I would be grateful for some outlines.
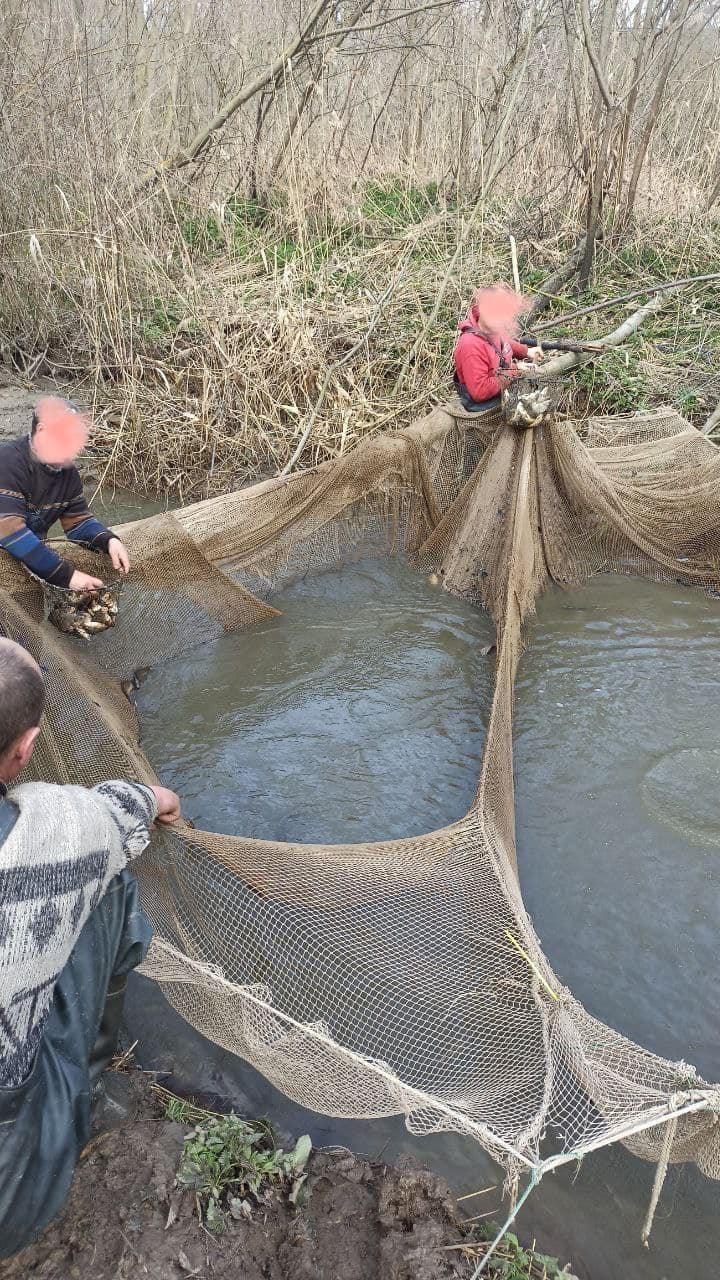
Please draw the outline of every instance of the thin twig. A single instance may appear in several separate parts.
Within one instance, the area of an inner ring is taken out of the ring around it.
[[[513,946],[530,967],[548,994],[557,1002],[561,999],[551,987],[541,973],[536,964],[510,931],[505,928],[504,933]]]
[[[544,322],[536,327],[538,331],[545,331],[553,328],[570,320],[603,310],[610,309],[621,303],[632,300],[651,292],[656,294],[696,284],[711,282],[720,280],[720,273],[711,273],[703,275],[693,276],[674,281],[660,282],[649,282],[644,287],[619,295],[612,299],[574,310]]]
[[[469,1199],[484,1195],[492,1191],[497,1189],[497,1184],[492,1184],[492,1185],[464,1195],[457,1198],[457,1203],[460,1203]]]
[[[706,436],[711,435],[715,428],[720,425],[720,404],[719,402],[715,409],[701,429],[701,433]]]

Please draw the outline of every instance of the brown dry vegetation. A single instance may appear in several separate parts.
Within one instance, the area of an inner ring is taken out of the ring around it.
[[[580,300],[587,302],[656,280],[712,271],[719,260],[720,137],[712,124],[720,85],[720,0],[595,0],[507,0],[496,6],[470,0],[409,4],[394,0],[241,3],[231,0],[42,0],[34,6],[7,0],[0,16],[0,132],[5,180],[0,191],[0,342],[6,371],[28,383],[51,376],[94,404],[106,474],[184,497],[202,495],[288,463],[310,423],[303,464],[343,451],[368,432],[401,424],[447,393],[454,326],[474,283],[510,274],[509,234],[517,238],[522,286],[536,290],[588,227],[595,254]],[[678,294],[632,347],[575,379],[573,407],[620,410],[668,399],[701,423],[720,397],[716,368],[720,326],[717,288]],[[584,337],[605,331],[618,313],[604,313],[573,328]]]

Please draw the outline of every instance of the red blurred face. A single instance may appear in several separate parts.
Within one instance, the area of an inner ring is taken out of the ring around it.
[[[32,447],[39,461],[47,465],[63,468],[72,466],[84,447],[85,439],[80,439],[74,441],[58,440],[53,438],[53,433],[39,423],[32,438]]]
[[[475,308],[475,313],[477,317],[478,327],[487,332],[494,332],[503,326],[498,326],[496,317],[492,309],[484,306],[480,303],[476,303]]]
[[[475,296],[474,307],[479,327],[490,333],[501,333],[513,336],[518,332],[518,317],[528,309],[527,299],[509,289],[499,287],[479,290]]]
[[[87,418],[58,397],[44,397],[39,401],[36,409],[37,425],[32,438],[32,448],[39,461],[47,465],[60,468],[71,466],[87,443],[90,423]]]

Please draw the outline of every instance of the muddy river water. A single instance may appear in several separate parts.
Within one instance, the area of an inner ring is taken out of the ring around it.
[[[520,670],[515,713],[518,856],[524,899],[554,969],[593,1014],[663,1056],[690,1061],[710,1080],[720,1079],[720,1016],[715,965],[720,914],[720,669],[720,603],[685,589],[603,576],[573,594],[550,593],[542,602]],[[476,786],[493,678],[492,627],[481,613],[445,595],[398,561],[370,562],[299,583],[275,600],[284,617],[200,649],[152,671],[138,695],[145,749],[163,778],[181,792],[187,816],[211,830],[277,839],[340,842],[408,835],[440,827],[466,812]],[[671,1168],[648,1251],[638,1239],[655,1170],[614,1148],[545,1180],[525,1210],[518,1229],[592,1280],[714,1280],[720,1251],[719,1188],[688,1167]],[[172,1070],[177,1081],[206,1094],[231,1096],[238,1107],[270,1115],[281,1128],[389,1158],[408,1150],[443,1174],[458,1195],[498,1183],[497,1171],[475,1145],[454,1136],[414,1139],[397,1120],[368,1123],[328,1120],[289,1103],[246,1064],[206,1042],[171,1011],[151,983],[136,978],[128,1021],[145,1065]],[[495,1208],[498,1194],[464,1202],[470,1214]]]

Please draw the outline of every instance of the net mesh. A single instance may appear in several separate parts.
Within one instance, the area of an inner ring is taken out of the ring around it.
[[[648,1160],[662,1158],[667,1116],[679,1114],[669,1154],[672,1161],[693,1160],[706,1175],[720,1178],[720,1096],[687,1065],[657,1058],[589,1015],[551,970],[525,911],[516,872],[512,756],[512,700],[525,623],[548,583],[575,584],[600,571],[636,574],[718,590],[720,586],[720,453],[674,413],[589,421],[583,433],[564,421],[524,434],[503,426],[497,415],[479,419],[447,405],[399,433],[379,438],[311,471],[123,527],[135,569],[124,590],[119,623],[89,643],[60,633],[45,622],[41,590],[6,556],[0,560],[0,619],[4,633],[26,645],[45,670],[49,703],[32,776],[91,785],[111,775],[154,781],[154,771],[140,749],[135,712],[120,689],[119,678],[233,629],[250,627],[274,613],[271,594],[290,579],[370,555],[406,554],[441,574],[446,589],[487,608],[497,628],[497,668],[491,712],[474,803],[462,821],[419,837],[358,845],[304,845],[230,837],[183,826],[158,832],[136,867],[156,936],[145,967],[177,1011],[205,1036],[249,1061],[296,1102],[332,1116],[364,1118],[401,1114],[414,1132],[456,1131],[473,1136],[513,1175],[618,1139]]]

